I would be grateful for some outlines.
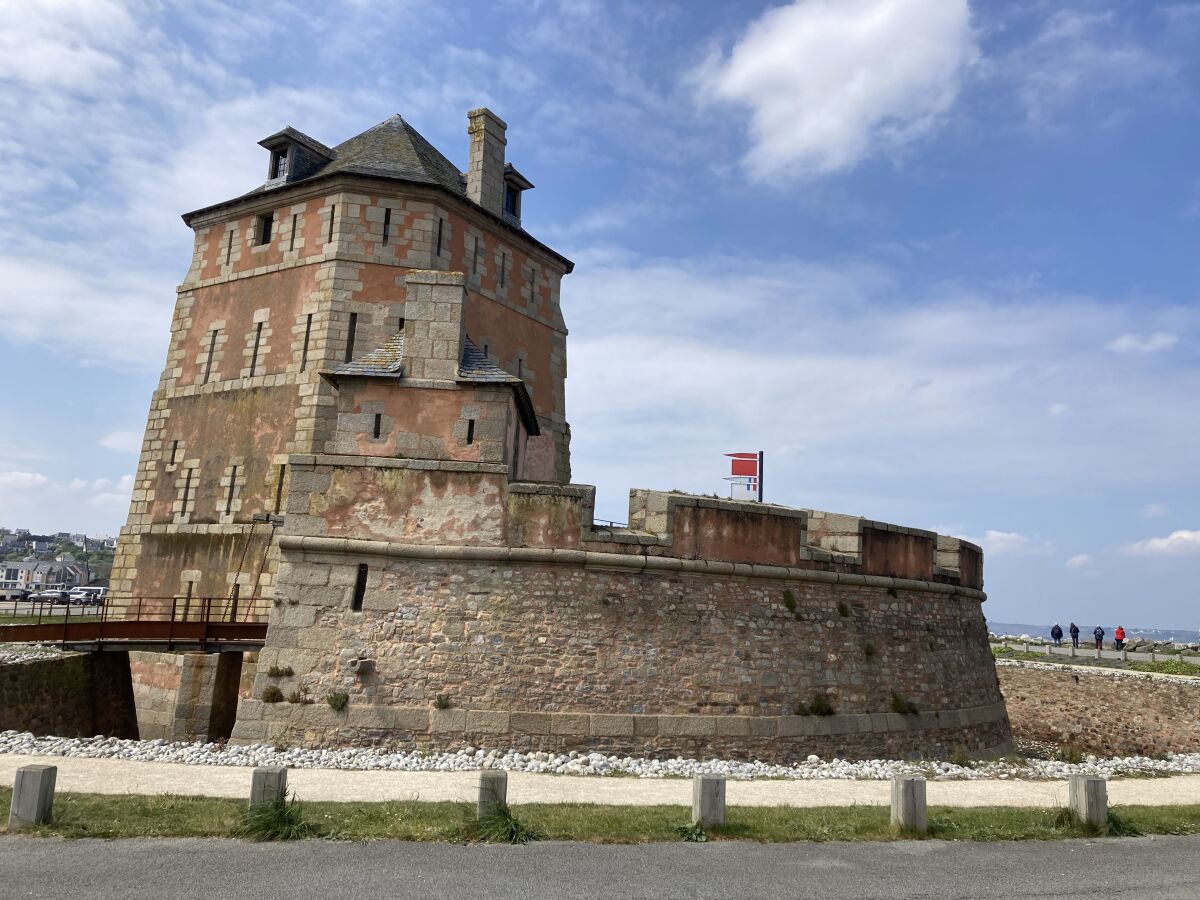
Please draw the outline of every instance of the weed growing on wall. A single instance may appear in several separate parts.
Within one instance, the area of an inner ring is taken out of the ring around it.
[[[336,691],[329,694],[326,698],[328,705],[334,710],[339,712],[344,710],[348,706],[349,696],[345,691]]]
[[[449,696],[445,694],[438,694],[435,698],[434,707],[438,710],[445,710],[450,709],[452,705]]]
[[[919,713],[919,709],[915,703],[900,696],[893,691],[891,704],[893,712],[905,715],[915,715]]]
[[[788,611],[794,615],[796,614],[797,606],[797,599],[795,593],[790,589],[786,589],[783,594],[783,602]]]
[[[284,700],[284,695],[281,689],[275,685],[268,685],[263,690],[261,694],[261,700],[266,703],[278,703]]]
[[[282,668],[276,665],[271,665],[269,668],[267,673],[268,677],[276,678],[285,677],[292,677],[294,672],[291,666],[284,667]]]

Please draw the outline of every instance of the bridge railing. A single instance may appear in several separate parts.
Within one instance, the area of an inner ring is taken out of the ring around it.
[[[264,639],[272,601],[266,598],[210,597],[140,597],[111,599],[99,608],[42,604],[18,614],[18,622],[6,622],[6,617],[0,611],[0,642],[45,641],[64,645],[93,644],[99,647],[107,643],[136,642],[153,644],[210,646],[225,643],[260,642]]]

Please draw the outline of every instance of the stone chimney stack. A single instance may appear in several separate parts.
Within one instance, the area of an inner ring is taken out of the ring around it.
[[[503,214],[504,183],[506,132],[507,124],[487,108],[477,108],[468,113],[468,133],[471,139],[467,181],[467,197],[498,217]]]
[[[406,379],[456,381],[462,353],[465,330],[463,311],[465,295],[465,278],[462,273],[427,270],[412,270],[405,275],[406,293],[404,330],[405,342],[403,370]]]

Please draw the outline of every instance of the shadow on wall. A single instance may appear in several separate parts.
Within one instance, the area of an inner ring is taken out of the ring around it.
[[[138,738],[138,731],[128,654],[123,652],[74,653],[60,657],[16,663],[0,666],[0,730],[28,731],[36,735],[50,735],[66,737],[88,737],[100,735],[122,738]]]

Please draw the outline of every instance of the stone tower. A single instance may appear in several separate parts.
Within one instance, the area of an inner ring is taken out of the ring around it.
[[[296,462],[345,453],[462,465],[504,466],[512,480],[565,483],[570,480],[569,428],[565,414],[566,330],[559,304],[559,282],[573,264],[525,232],[520,217],[523,192],[533,187],[505,158],[506,124],[488,109],[469,112],[469,170],[463,173],[398,115],[332,148],[290,127],[261,140],[268,162],[268,180],[247,194],[183,216],[196,235],[191,267],[179,288],[166,364],[151,404],[128,521],[122,531],[112,579],[114,597],[164,604],[171,598],[259,598],[273,595],[279,518],[286,509]]]

